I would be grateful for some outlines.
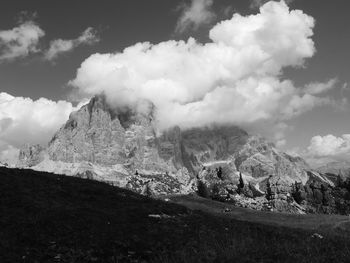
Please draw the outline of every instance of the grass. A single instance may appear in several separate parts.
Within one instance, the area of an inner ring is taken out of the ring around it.
[[[289,228],[302,229],[312,231],[322,232],[324,234],[333,234],[345,236],[350,236],[350,216],[336,215],[314,214],[303,215],[283,213],[260,211],[245,208],[237,207],[229,203],[223,203],[195,196],[172,196],[172,201],[178,204],[183,205],[193,210],[199,210],[221,217],[228,217],[237,220],[276,226],[284,226]],[[231,211],[228,213],[223,213],[225,208]]]
[[[214,209],[222,209],[215,202],[208,211],[200,211],[192,203],[193,210],[178,204],[148,198],[123,189],[113,187],[103,183],[75,178],[24,170],[0,168],[0,262],[139,262],[348,262],[350,239],[349,235],[340,235],[329,231],[319,232],[325,237],[321,239],[312,237],[315,229],[262,222],[251,220],[245,221],[239,217],[235,218],[234,214],[224,215]],[[203,202],[202,205],[210,207],[208,203],[192,197],[194,203]],[[182,202],[190,207],[191,196],[185,201],[182,197]],[[162,215],[153,217],[148,215]]]

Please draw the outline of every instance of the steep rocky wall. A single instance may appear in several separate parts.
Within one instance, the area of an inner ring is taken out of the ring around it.
[[[107,107],[103,97],[96,97],[91,100],[89,104],[84,106],[78,111],[71,114],[67,122],[54,136],[50,142],[48,148],[48,153],[51,160],[72,163],[85,161],[105,165],[111,165],[125,161],[122,149],[125,139],[125,131],[117,118],[112,118],[111,111],[106,108]]]

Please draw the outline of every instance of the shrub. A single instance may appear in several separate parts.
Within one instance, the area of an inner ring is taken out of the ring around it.
[[[151,197],[153,194],[151,189],[149,183],[146,184],[145,194],[146,196]]]
[[[207,198],[211,197],[210,196],[210,192],[206,184],[203,182],[199,180],[197,184],[197,194],[202,197]]]
[[[337,179],[336,186],[338,187],[342,187],[340,188],[344,187],[344,180],[342,179],[340,174],[338,174]]]
[[[269,181],[269,179],[266,184],[266,199],[268,200],[272,200],[272,192],[271,185]]]
[[[211,195],[212,199],[217,199],[220,195],[220,189],[218,185],[219,184],[215,184],[212,189],[212,191]]]

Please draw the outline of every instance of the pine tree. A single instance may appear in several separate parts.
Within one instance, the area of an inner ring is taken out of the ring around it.
[[[217,171],[217,175],[220,180],[222,180],[222,167],[220,166]]]
[[[211,195],[212,199],[217,200],[215,199],[220,199],[220,194],[219,196],[220,190],[220,189],[218,185],[219,184],[215,184],[212,189],[212,193]]]
[[[145,187],[145,194],[146,196],[151,197],[153,194],[150,186],[148,182]]]
[[[268,179],[266,183],[266,198],[267,200],[271,200],[272,198],[272,194],[271,185],[269,179]]]
[[[244,183],[241,172],[240,173],[239,184],[239,188],[243,189],[244,187]]]
[[[210,196],[210,193],[208,188],[206,184],[203,182],[199,180],[197,186],[197,194],[202,197],[207,198],[211,197]]]
[[[341,188],[344,187],[344,182],[340,174],[338,174],[337,179],[337,186]]]

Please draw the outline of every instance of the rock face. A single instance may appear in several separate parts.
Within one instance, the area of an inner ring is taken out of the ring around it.
[[[42,146],[38,145],[33,145],[25,144],[21,149],[19,153],[19,160],[18,165],[20,166],[24,166],[31,167],[36,165],[43,161],[44,157],[44,149]]]
[[[184,166],[181,148],[181,133],[179,128],[175,128],[164,133],[162,137],[157,137],[152,116],[151,114],[141,114],[129,110],[117,113],[108,106],[103,96],[99,96],[93,98],[88,105],[82,107],[79,111],[72,113],[68,121],[54,136],[50,142],[47,150],[50,160],[71,163],[90,162],[101,166],[122,165],[126,167],[129,171],[135,172],[139,170],[152,171],[156,173],[175,173]]]
[[[136,120],[133,124],[125,123],[121,123],[123,116],[118,116],[114,115],[112,110],[108,107],[104,97],[103,96],[93,98],[88,105],[83,106],[80,110],[71,114],[68,121],[54,136],[49,144],[48,153],[51,160],[72,163],[85,161],[102,165],[111,165],[124,162],[128,158],[135,158],[136,154],[136,147],[142,148],[153,143],[151,140],[146,140],[146,136],[152,137],[150,126],[150,121],[147,121],[145,117],[135,115],[131,112],[125,112],[124,115],[130,115],[130,119]],[[135,145],[133,145],[133,138],[135,138]]]
[[[228,180],[234,183],[238,183],[238,171],[242,173],[244,181],[253,185],[258,190],[265,191],[267,179],[271,176],[270,181],[273,185],[278,185],[279,191],[290,191],[292,184],[296,181],[305,185],[309,178],[308,172],[310,169],[304,160],[298,157],[293,157],[285,153],[278,151],[274,146],[265,139],[259,136],[249,136],[242,131],[236,128],[236,132],[230,133],[238,136],[232,137],[231,144],[226,138],[222,141],[229,142],[227,149],[233,149],[224,151],[224,154],[220,155],[221,159],[217,157],[206,162],[198,162],[206,168],[206,169],[199,173],[201,178],[209,184],[215,184],[218,178],[215,175],[215,171],[218,167],[222,168],[224,180]],[[209,152],[206,149],[205,153]],[[202,154],[197,153],[197,156]]]
[[[308,180],[308,176],[306,171],[310,170],[310,168],[302,158],[298,157],[293,157],[285,153],[278,151],[274,146],[274,145],[268,142],[264,138],[257,136],[251,136],[244,146],[236,155],[235,163],[238,169],[243,173],[249,174],[254,178],[262,178],[267,179],[269,175],[273,176],[275,181],[278,181],[281,187],[285,187],[289,186],[296,181],[305,184]]]
[[[267,178],[272,175],[271,181],[277,182],[280,188],[287,188],[296,181],[304,184],[308,181],[307,164],[300,158],[290,156],[277,150],[273,144],[258,136],[250,136],[243,130],[234,126],[220,127],[196,128],[182,131],[179,127],[175,127],[161,133],[157,131],[152,112],[145,114],[126,109],[113,109],[109,107],[104,96],[96,96],[89,103],[70,115],[69,119],[53,137],[45,149],[39,146],[26,146],[20,153],[19,162],[21,167],[30,167],[34,169],[105,181],[118,186],[127,187],[139,192],[145,192],[154,194],[179,193],[193,192],[196,178],[203,181],[209,186],[219,183],[224,187],[236,185],[241,172],[245,182],[250,184],[253,191],[263,193]],[[217,171],[220,167],[221,173],[218,178]]]
[[[19,166],[26,167],[42,171],[47,171],[103,181],[123,187],[129,187],[141,193],[146,186],[157,194],[177,193],[186,193],[193,190],[191,180],[193,179],[184,165],[181,144],[181,131],[177,127],[166,132],[161,136],[156,135],[152,113],[146,114],[137,113],[130,110],[116,110],[109,107],[104,96],[96,96],[89,103],[70,115],[69,119],[53,137],[45,149],[39,146],[27,146],[22,149],[19,158]]]

